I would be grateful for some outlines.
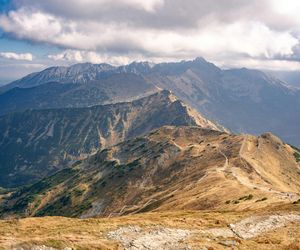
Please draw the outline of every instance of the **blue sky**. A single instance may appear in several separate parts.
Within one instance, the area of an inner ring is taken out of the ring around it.
[[[55,65],[67,65],[84,62],[100,63],[104,62],[116,65],[125,64],[135,61],[150,61],[154,62],[186,60],[201,56],[223,68],[244,67],[280,71],[300,71],[300,0],[251,0],[247,1],[225,0],[113,0],[70,0],[66,1],[56,0],[0,0],[0,84],[13,80],[32,72],[41,70],[47,67]],[[62,7],[62,3],[67,4],[67,7]]]
[[[29,40],[19,39],[10,34],[3,31],[0,26],[0,53],[10,53],[12,52],[18,54],[29,53],[33,55],[33,61],[23,60],[19,60],[3,58],[0,57],[0,85],[10,82],[32,72],[41,70],[48,67],[57,64],[48,59],[48,55],[53,53],[57,53],[62,50],[55,46],[49,45],[42,43],[36,43]],[[0,13],[5,15],[16,8],[11,0],[0,0]]]
[[[8,34],[7,34],[0,28],[0,44],[1,52],[8,52],[12,51],[18,53],[22,53],[27,52],[35,54],[37,57],[41,57],[41,58],[45,56],[49,53],[56,52],[58,51],[58,49],[52,46],[48,46],[44,44],[32,43],[32,42],[20,39],[20,40],[13,37]],[[12,1],[10,0],[0,0],[0,13],[6,14],[10,12],[8,11],[14,10],[14,5]]]
[[[11,9],[11,1],[9,0],[0,0],[0,11],[2,12],[9,11],[7,10]]]
[[[35,53],[40,56],[44,55],[46,50],[45,46],[41,46],[36,44],[31,44],[31,43],[16,39],[7,34],[2,30],[0,25],[0,44],[1,52],[8,52],[12,51],[17,53],[21,53],[28,52]],[[0,0],[0,13],[4,14],[4,15],[15,9],[14,6],[13,2],[10,0]]]

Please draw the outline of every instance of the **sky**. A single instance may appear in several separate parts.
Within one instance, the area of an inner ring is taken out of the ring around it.
[[[38,71],[53,65],[67,65],[84,62],[100,63],[104,62],[116,65],[125,64],[135,61],[149,61],[154,62],[186,60],[201,56],[223,68],[244,67],[280,71],[300,71],[300,0],[113,0],[0,0],[0,84],[16,79],[31,72]]]

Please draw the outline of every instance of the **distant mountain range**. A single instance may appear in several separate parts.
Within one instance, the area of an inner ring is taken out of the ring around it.
[[[95,105],[128,101],[141,98],[141,97],[150,95],[160,90],[152,84],[147,83],[141,76],[130,74],[116,74],[100,81],[94,81],[87,84],[79,84],[70,83],[50,82],[32,87],[32,86],[24,88],[16,87],[0,95],[0,115],[5,114],[10,112],[21,111],[28,109],[63,108],[68,107],[87,107]]]
[[[259,134],[270,131],[280,136],[284,141],[300,146],[300,115],[300,89],[287,87],[285,83],[258,70],[240,69],[223,70],[199,57],[192,61],[183,61],[175,63],[168,63],[152,64],[145,62],[135,62],[128,65],[117,67],[106,64],[93,65],[88,63],[74,65],[70,67],[53,67],[40,72],[31,74],[0,89],[0,114],[32,108],[37,109],[69,107],[85,107],[94,105],[112,103],[136,99],[150,94],[161,89],[171,90],[177,97],[185,102],[209,119],[221,124],[236,133],[246,133]]]
[[[300,89],[300,72],[299,70],[283,71],[273,70],[269,70],[271,71],[266,71],[269,73],[281,79],[286,82],[289,86]]]
[[[81,108],[68,108],[22,111],[0,116],[0,186],[18,186],[30,183],[69,165],[73,162],[99,150],[137,136],[140,136],[164,125],[192,125],[215,130],[225,130],[220,126],[209,121],[192,109],[184,104],[169,92],[164,90],[143,98],[130,102]]]

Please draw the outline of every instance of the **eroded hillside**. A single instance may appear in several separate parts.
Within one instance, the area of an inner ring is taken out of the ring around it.
[[[52,173],[73,162],[99,150],[130,138],[145,134],[153,129],[166,125],[198,125],[202,127],[218,130],[223,128],[206,119],[180,101],[168,91],[162,91],[152,95],[130,102],[96,106],[87,108],[78,108],[35,110],[30,110],[23,112],[10,114],[0,117],[0,186],[16,186],[26,184]]]

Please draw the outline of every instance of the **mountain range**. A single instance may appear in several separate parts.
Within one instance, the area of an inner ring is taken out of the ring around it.
[[[217,130],[226,130],[220,126],[211,122],[183,103],[168,91],[164,90],[143,98],[130,102],[104,105],[82,108],[68,108],[37,110],[29,110],[22,112],[16,112],[0,116],[0,186],[9,187],[24,185],[37,180],[64,167],[73,162],[97,151],[125,140],[139,136],[165,125],[196,125],[206,128]]]
[[[142,250],[173,249],[299,249],[300,195],[300,143],[299,126],[300,90],[288,87],[281,81],[260,71],[242,68],[223,70],[201,58],[190,61],[154,64],[145,62],[137,62],[117,67],[106,64],[78,64],[68,67],[52,67],[40,72],[34,73],[0,88],[0,248],[25,250],[114,249]]]
[[[89,82],[89,84],[81,84],[53,82],[47,82],[44,84],[24,88],[16,87],[2,94],[0,100],[1,109],[0,114],[5,114],[17,111],[23,111],[27,109],[41,109],[75,107],[88,107],[101,104],[115,103],[137,99],[157,92],[159,89],[153,85],[146,82],[142,77],[132,74],[117,74],[119,75],[114,75],[100,81]]]
[[[209,119],[218,123],[236,133],[244,133],[259,134],[269,131],[279,136],[286,142],[300,146],[300,136],[299,131],[300,117],[295,114],[300,113],[300,90],[289,87],[283,82],[270,75],[257,70],[252,70],[244,68],[223,70],[201,58],[197,58],[192,61],[153,64],[145,62],[135,62],[128,65],[116,67],[106,64],[79,64],[68,67],[52,67],[40,72],[31,74],[19,80],[0,88],[0,114],[31,108],[38,109],[68,107],[84,107],[130,100],[148,95],[161,89],[170,90],[180,99],[195,109]]]

